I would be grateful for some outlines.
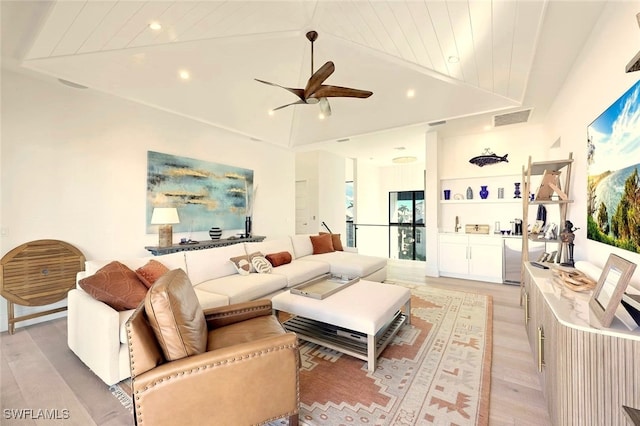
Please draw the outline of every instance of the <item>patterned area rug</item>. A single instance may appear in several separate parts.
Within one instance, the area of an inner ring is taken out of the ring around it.
[[[304,425],[422,425],[426,424],[447,425],[488,425],[492,343],[492,300],[489,296],[430,288],[422,285],[410,285],[412,293],[412,324],[403,328],[381,355],[375,372],[369,372],[364,361],[306,342],[301,346],[302,366],[300,374],[300,423]],[[119,399],[124,402],[122,395],[127,396],[130,405],[130,390],[127,381],[113,387],[120,391]],[[271,425],[285,425],[287,420],[280,420]]]

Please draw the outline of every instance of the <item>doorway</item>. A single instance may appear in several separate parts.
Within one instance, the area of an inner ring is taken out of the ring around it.
[[[425,223],[424,196],[424,191],[396,191],[389,193],[389,258],[396,259],[417,260],[426,261]]]

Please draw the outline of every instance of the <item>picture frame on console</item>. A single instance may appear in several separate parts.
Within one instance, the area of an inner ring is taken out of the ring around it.
[[[621,305],[621,300],[631,278],[637,265],[614,254],[610,254],[589,302],[589,306],[603,327],[610,327],[617,310]]]

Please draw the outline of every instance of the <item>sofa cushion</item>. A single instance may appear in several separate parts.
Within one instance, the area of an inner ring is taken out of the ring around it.
[[[313,254],[313,246],[310,239],[311,234],[299,234],[290,237],[294,251],[294,258],[298,258],[311,255]]]
[[[203,311],[189,279],[184,271],[180,269],[175,269],[163,275],[149,290],[145,298],[145,312],[166,359],[172,361],[199,354],[206,350],[207,340],[207,326]]]
[[[201,290],[196,286],[194,289],[199,302],[203,310],[203,311],[212,308],[229,305],[229,300],[228,296],[224,295]]]
[[[337,251],[329,253],[315,255],[311,257],[314,261],[321,260],[331,264],[331,273],[341,275],[345,274],[351,276],[365,277],[383,268],[387,265],[387,259],[379,257],[365,255],[343,251]]]
[[[331,235],[333,247],[335,251],[344,251],[344,250],[341,239],[341,235],[339,234],[329,234],[330,235]],[[319,235],[324,235],[329,233],[321,232],[320,231]]]
[[[81,279],[78,283],[81,288],[88,293],[95,299],[105,303],[118,311],[136,308],[144,298],[148,288],[141,282],[135,272],[123,264],[117,261],[112,261],[101,268],[94,274]]]
[[[154,259],[151,259],[143,266],[135,270],[136,274],[142,283],[148,288],[149,288],[163,275],[170,270],[166,266]]]
[[[286,287],[287,283],[287,279],[283,276],[278,274],[251,274],[247,276],[241,276],[238,274],[234,274],[201,283],[194,288],[198,291],[203,291],[226,296],[229,300],[229,304],[233,304],[248,301],[255,300],[282,289]]]
[[[235,267],[229,259],[246,254],[243,244],[234,244],[228,246],[212,248],[203,250],[186,251],[185,256],[187,267],[187,273],[193,285],[209,280],[229,275],[238,275]]]
[[[296,259],[290,263],[273,269],[272,274],[283,275],[287,280],[287,287],[295,286],[330,272],[330,266],[327,262],[311,260],[307,261],[308,257],[303,259]]]
[[[291,253],[284,251],[285,252],[272,253],[265,256],[266,260],[274,267],[278,267],[287,264],[291,263],[292,259]]]
[[[327,253],[334,252],[334,249],[331,236],[330,234],[325,234],[321,235],[313,235],[309,237],[313,246],[313,253],[314,255]]]

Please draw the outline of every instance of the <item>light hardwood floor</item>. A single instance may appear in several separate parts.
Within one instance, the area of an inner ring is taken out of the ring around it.
[[[132,424],[132,417],[111,394],[107,386],[82,364],[68,348],[66,342],[66,318],[62,318],[18,329],[14,335],[9,335],[5,332],[0,335],[1,354],[0,359],[0,425],[102,425],[111,426]],[[524,327],[522,310],[519,305],[519,288],[515,286],[442,278],[425,278],[423,264],[410,262],[390,262],[388,278],[427,284],[431,286],[492,295],[494,312],[492,376],[491,380],[490,425],[546,425],[550,424]],[[16,420],[12,418],[18,409],[24,411],[32,409],[31,418],[46,414],[68,419],[56,420]]]

